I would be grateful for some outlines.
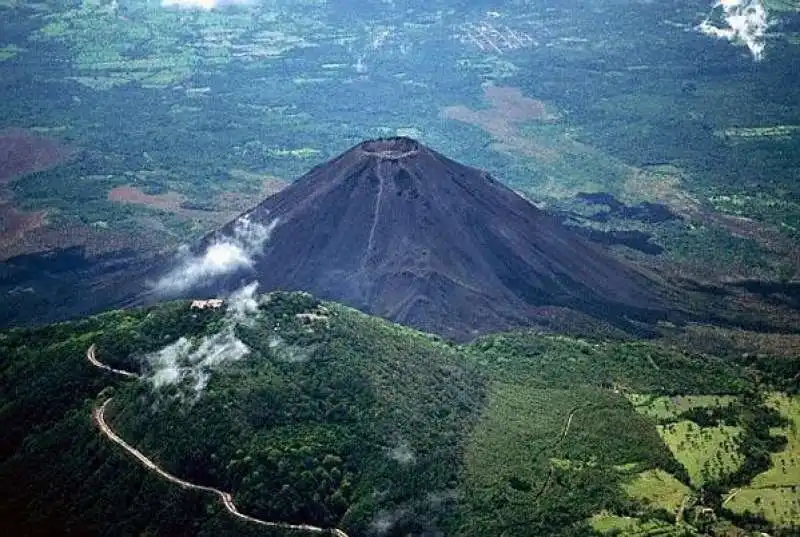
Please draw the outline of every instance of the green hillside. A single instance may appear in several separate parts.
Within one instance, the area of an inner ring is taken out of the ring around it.
[[[77,322],[0,333],[0,528],[10,535],[300,535],[310,531],[267,527],[232,516],[213,493],[186,489],[164,479],[103,435],[91,417],[92,410],[110,398],[104,420],[119,436],[168,473],[193,484],[229,492],[239,511],[256,519],[341,529],[349,535],[451,535],[456,536],[638,534],[723,534],[733,528],[785,536],[798,529],[800,519],[787,508],[776,525],[769,515],[722,504],[733,489],[746,487],[789,456],[785,433],[791,425],[775,405],[778,396],[756,369],[705,355],[690,355],[655,343],[591,341],[525,332],[494,335],[460,346],[300,293],[244,294],[219,309],[193,310],[185,300],[145,309],[107,313]],[[85,356],[93,343],[101,363],[140,375],[131,379],[92,365]],[[678,444],[699,449],[713,443],[722,455],[704,448],[702,459],[677,449]],[[736,431],[724,438],[714,431]]]

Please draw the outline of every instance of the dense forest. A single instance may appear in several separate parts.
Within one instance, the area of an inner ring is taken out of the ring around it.
[[[0,523],[8,535],[257,535],[282,533],[232,518],[212,494],[184,490],[159,478],[100,434],[91,417],[91,409],[113,396],[105,417],[118,434],[172,474],[192,482],[232,492],[240,511],[262,519],[340,528],[350,535],[582,535],[607,532],[602,524],[632,521],[663,535],[725,534],[732,527],[787,536],[798,529],[725,506],[726,495],[772,467],[772,457],[786,448],[788,440],[778,432],[788,420],[769,405],[768,394],[786,389],[787,372],[757,361],[686,353],[655,342],[596,341],[522,331],[488,336],[462,346],[299,293],[273,293],[268,295],[235,297],[220,309],[192,309],[186,301],[100,315],[83,320],[32,329],[14,329],[0,334]],[[696,471],[668,441],[686,422],[700,434],[680,441],[689,443],[715,431],[736,431],[725,443],[731,449]],[[652,475],[666,476],[683,495],[681,508],[631,491],[632,484]],[[100,362],[141,376],[129,379],[90,365],[85,352],[94,343]],[[673,413],[651,414],[656,405],[677,405]],[[692,403],[680,409],[677,397]]]

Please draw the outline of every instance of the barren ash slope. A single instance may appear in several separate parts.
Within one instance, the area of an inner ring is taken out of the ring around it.
[[[484,333],[533,324],[554,306],[569,308],[629,329],[632,321],[650,321],[668,316],[672,310],[665,289],[656,280],[602,252],[481,170],[462,165],[411,139],[400,137],[366,141],[304,175],[298,181],[202,240],[196,251],[212,269],[196,270],[189,265],[175,268],[160,281],[160,287],[178,289],[183,295],[214,294],[231,291],[246,281],[259,280],[262,290],[300,290],[445,337],[462,340]],[[242,241],[258,247],[246,254],[236,250]],[[268,229],[270,238],[251,236]],[[236,270],[226,271],[231,257]],[[225,266],[218,271],[213,268],[218,262]]]

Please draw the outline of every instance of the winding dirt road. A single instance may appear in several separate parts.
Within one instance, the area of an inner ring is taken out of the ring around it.
[[[323,528],[306,524],[295,524],[262,520],[242,513],[237,509],[231,493],[211,487],[195,484],[177,477],[163,469],[141,452],[129,444],[113,431],[105,419],[105,412],[112,398],[108,398],[100,406],[93,409],[92,414],[93,420],[97,425],[102,433],[110,440],[121,447],[135,458],[147,469],[162,478],[183,488],[208,492],[216,495],[230,514],[240,519],[267,527],[283,529],[305,531],[318,534],[328,534],[337,537],[350,537],[343,531],[336,528]],[[141,378],[138,374],[111,368],[96,360],[94,344],[87,351],[86,357],[94,366],[131,378]]]
[[[92,344],[87,350],[86,356],[90,363],[96,367],[109,371],[116,374],[130,378],[142,378],[138,374],[123,370],[117,369],[112,368],[104,364],[97,360],[95,355],[96,351],[96,345]]]

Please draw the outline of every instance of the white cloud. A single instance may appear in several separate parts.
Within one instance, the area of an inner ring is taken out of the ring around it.
[[[252,221],[247,214],[236,222],[232,236],[219,238],[212,242],[201,255],[190,254],[185,246],[182,250],[179,265],[156,283],[155,290],[162,293],[178,293],[186,291],[201,282],[234,272],[240,269],[253,267],[254,257],[259,254],[263,246],[278,223],[278,218],[274,219],[266,226]]]
[[[184,337],[145,358],[151,367],[148,378],[155,388],[176,384],[189,385],[197,397],[204,390],[210,378],[211,372],[226,363],[237,361],[249,354],[250,350],[236,335],[236,326],[240,324],[252,324],[258,315],[258,302],[256,298],[257,282],[253,282],[231,294],[228,299],[222,328],[215,334],[203,337],[194,342]]]
[[[208,10],[233,5],[248,5],[253,3],[252,0],[162,0],[161,5],[167,8],[193,9]]]
[[[227,311],[234,321],[242,323],[251,323],[254,319],[258,311],[258,301],[256,297],[256,293],[259,283],[254,281],[232,293],[228,299],[228,304]]]
[[[407,443],[403,441],[399,443],[387,452],[387,456],[391,459],[396,461],[399,463],[404,465],[412,463],[416,460],[415,454]]]
[[[707,18],[698,26],[698,30],[707,35],[732,41],[742,43],[747,46],[756,61],[762,59],[765,46],[765,37],[769,24],[767,12],[761,0],[717,0]]]
[[[179,362],[187,355],[191,348],[191,342],[187,339],[183,337],[154,354],[149,356],[148,359],[153,370],[150,379],[156,388],[177,383],[182,378],[182,370]]]
[[[149,378],[155,388],[186,382],[190,383],[195,395],[199,395],[206,386],[210,377],[210,372],[225,362],[230,362],[239,360],[248,354],[251,350],[235,336],[234,324],[226,325],[220,332],[210,336],[205,336],[195,343],[184,337],[153,354],[147,357],[151,370]]]
[[[377,513],[370,525],[372,530],[379,535],[384,535],[390,531],[397,523],[401,518],[407,514],[407,509],[403,508],[400,508],[393,511],[382,510]]]
[[[230,325],[215,335],[202,338],[196,350],[189,355],[188,359],[191,375],[194,379],[193,390],[198,395],[206,386],[210,376],[210,370],[225,362],[237,361],[249,354],[250,350],[243,342],[236,337],[234,326]]]

